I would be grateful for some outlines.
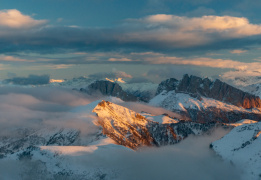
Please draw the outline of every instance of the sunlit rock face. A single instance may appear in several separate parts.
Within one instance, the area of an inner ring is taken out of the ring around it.
[[[186,121],[182,121],[175,123],[164,124],[149,120],[140,114],[121,106],[111,103],[107,101],[103,101],[94,108],[93,112],[95,112],[99,118],[99,124],[103,129],[103,133],[112,139],[119,144],[130,148],[135,149],[142,146],[160,146],[165,145],[174,144],[182,140],[191,134],[197,135],[205,132],[217,125],[214,123],[207,123],[203,124]]]
[[[245,108],[260,108],[261,106],[261,101],[259,97],[255,96],[231,86],[219,80],[212,81],[207,78],[203,79],[199,77],[194,76],[190,76],[186,75],[184,75],[183,79],[179,81],[173,78],[167,80],[160,83],[159,87],[158,87],[156,95],[160,94],[163,90],[169,91],[173,91],[174,90],[177,92],[190,94],[193,97],[198,97],[203,96],[209,98],[211,98],[228,103],[233,104],[233,105]]]
[[[84,91],[91,94],[95,92],[96,91],[101,92],[102,95],[111,96],[117,97],[125,101],[136,101],[138,100],[137,97],[133,96],[133,95],[128,93],[124,91],[120,85],[114,82],[107,81],[101,80],[97,81],[96,81],[88,86],[87,89],[81,89],[81,91]]]
[[[161,107],[163,108],[179,114],[185,119],[190,120],[194,122],[199,122],[201,123],[215,121],[213,122],[228,123],[232,123],[238,121],[242,119],[250,119],[260,121],[261,115],[260,109],[256,108],[251,109],[247,109],[240,107],[227,103],[210,98],[208,98],[201,96],[201,98],[195,97],[191,97],[190,94],[180,93],[176,93],[176,91],[172,91],[166,92],[165,90],[156,96],[150,101],[150,105],[155,106]]]
[[[187,119],[191,120],[195,122],[208,122],[212,121],[224,123],[230,123],[238,121],[242,119],[247,119],[260,120],[261,118],[260,108],[261,104],[260,98],[258,97],[242,91],[227,84],[218,80],[212,81],[207,78],[203,79],[195,76],[184,75],[183,79],[179,81],[173,78],[169,79],[165,81],[161,82],[157,90],[156,96],[150,100],[150,104],[154,106],[158,106],[178,113],[182,115]]]

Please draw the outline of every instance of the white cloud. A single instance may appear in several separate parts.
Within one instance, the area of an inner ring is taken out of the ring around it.
[[[223,81],[227,81],[228,83],[233,84],[236,86],[243,87],[255,84],[257,84],[261,83],[261,78],[260,80],[261,75],[261,71],[245,70],[243,71],[230,71],[226,72],[221,75],[220,74],[220,79],[221,77]],[[242,89],[245,90],[251,90],[249,91],[250,93],[252,89],[254,93],[256,91],[256,87],[254,85],[252,88]]]
[[[49,65],[49,68],[52,69],[66,69],[71,67],[75,65],[69,64],[58,64],[56,65]],[[47,65],[47,67],[48,67],[48,66]]]
[[[231,50],[230,53],[235,54],[241,54],[247,52],[247,50],[243,50],[238,49],[234,50]]]
[[[171,15],[162,14],[158,14],[156,15],[148,16],[146,19],[146,21],[154,23],[156,22],[157,23],[166,22],[170,22],[172,20],[173,16]]]
[[[115,81],[119,81],[120,79],[120,81],[125,78],[132,78],[132,75],[126,73],[126,72],[115,70],[111,71],[113,72],[107,73],[103,73],[105,72],[99,73],[91,74],[88,76],[89,78],[98,79],[109,79]]]
[[[163,57],[147,58],[144,60],[148,62],[148,63],[155,64],[172,64],[189,65],[218,68],[227,69],[243,70],[247,70],[261,72],[261,62],[253,62],[249,63],[231,60],[229,59],[222,59],[204,58],[206,57],[199,58],[195,58],[187,59],[178,57],[174,57],[162,56]]]
[[[126,73],[127,72],[119,71],[115,71],[113,72],[117,78],[132,78],[132,76],[131,75]]]
[[[143,22],[147,23],[151,23],[155,24],[158,23],[162,25],[166,25],[174,29],[179,29],[177,30],[185,32],[192,31],[203,31],[211,33],[212,32],[223,32],[225,37],[226,35],[234,37],[241,36],[248,36],[252,35],[261,34],[261,25],[250,24],[247,18],[242,17],[222,16],[209,16],[195,17],[193,18],[162,14],[158,14],[156,15],[152,15],[147,17],[143,19]]]
[[[36,62],[33,60],[22,59],[17,57],[12,56],[0,55],[0,61],[4,61],[15,62]]]
[[[29,29],[34,27],[38,27],[43,25],[47,23],[47,21],[45,20],[36,20],[31,17],[27,15],[22,14],[21,12],[15,9],[11,9],[9,10],[0,10],[0,27],[16,29]]]
[[[223,16],[210,16],[194,17],[192,18],[183,16],[179,16],[163,14],[157,14],[138,19],[131,19],[127,20],[127,24],[130,28],[130,29],[134,27],[133,31],[128,30],[125,36],[120,41],[139,42],[151,42],[153,46],[157,46],[159,42],[169,47],[188,47],[201,45],[227,39],[241,38],[261,34],[261,24],[251,24],[248,19],[243,17]]]
[[[118,62],[116,61],[121,62],[128,62],[133,60],[126,58],[109,58],[108,61],[114,62]]]
[[[133,52],[129,54],[132,55],[145,56],[162,56],[163,54],[162,53],[150,52],[142,52],[136,53],[138,52]]]

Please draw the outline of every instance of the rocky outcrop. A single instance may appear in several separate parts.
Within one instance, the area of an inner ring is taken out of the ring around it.
[[[65,129],[61,128],[61,129],[54,128],[48,129],[49,128],[44,128],[40,130],[26,129],[18,129],[12,133],[12,138],[8,137],[0,137],[1,144],[0,149],[0,159],[2,156],[2,158],[9,154],[13,154],[22,150],[24,150],[30,147],[39,146],[48,146],[52,145],[61,146],[67,146],[72,144],[79,138],[80,132],[79,130],[73,129]]]
[[[228,111],[214,107],[210,107],[203,110],[189,108],[184,111],[175,111],[174,109],[174,112],[178,113],[187,119],[192,121],[195,122],[201,123],[212,122],[212,121],[220,123],[234,123],[240,120],[245,119],[249,119],[257,121],[260,121],[261,119],[261,114],[259,113],[250,112],[242,111]]]
[[[137,101],[138,99],[137,97],[124,91],[120,85],[116,83],[108,81],[100,80],[98,81],[96,81],[88,86],[87,89],[80,89],[80,91],[86,92],[90,94],[92,94],[97,91],[101,93],[102,95],[109,96],[117,97],[125,101]]]
[[[158,87],[156,95],[160,94],[163,90],[170,91],[174,90],[177,92],[185,93],[189,94],[193,97],[197,97],[202,96],[215,99],[224,102],[232,104],[241,107],[249,109],[252,108],[260,108],[261,106],[261,101],[259,97],[255,96],[231,86],[226,83],[219,80],[212,81],[207,78],[203,79],[199,77],[193,76],[188,76],[188,74],[184,75],[183,79],[179,81],[173,78],[167,80],[160,83],[159,87]]]
[[[179,85],[179,81],[178,80],[174,78],[169,78],[171,79],[168,79],[164,81],[161,82],[158,87],[156,93],[156,95],[160,94],[161,92],[165,90],[165,91],[170,92],[168,91],[176,90],[178,85]]]
[[[103,129],[103,133],[112,139],[119,144],[128,147],[132,149],[136,149],[142,146],[158,146],[174,144],[179,142],[191,134],[199,134],[203,133],[216,126],[216,123],[211,122],[205,123],[198,123],[187,121],[181,121],[177,123],[163,124],[153,121],[149,120],[137,113],[133,111],[118,105],[112,103],[107,101],[102,101],[94,108],[93,112],[95,112],[99,118],[99,124]]]

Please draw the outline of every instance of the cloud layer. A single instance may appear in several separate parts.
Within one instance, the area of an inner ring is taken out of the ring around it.
[[[0,38],[1,36],[0,47],[3,42],[9,44],[8,48],[2,48],[1,52],[7,52],[27,50],[40,52],[47,51],[60,51],[64,49],[88,51],[92,50],[105,51],[111,51],[117,49],[117,51],[124,50],[132,50],[142,51],[146,50],[163,51],[176,50],[194,48],[195,50],[199,47],[208,49],[211,48],[227,48],[228,42],[232,47],[239,44],[232,41],[240,38],[248,44],[255,43],[258,39],[252,41],[245,38],[261,34],[261,25],[250,23],[245,17],[221,16],[213,16],[191,17],[179,16],[164,14],[158,14],[135,19],[127,19],[118,25],[108,28],[89,28],[70,26],[44,26],[48,22],[45,20],[36,20],[29,16],[23,14],[17,10],[2,10],[0,13]],[[110,58],[109,61],[118,61],[127,62],[131,60],[123,56],[122,58]],[[4,28],[20,30],[27,29],[27,31],[6,31]],[[226,47],[221,47],[215,44],[226,42]]]
[[[14,78],[4,80],[4,83],[10,83],[18,85],[40,85],[49,84],[50,80],[50,79],[49,75],[32,75],[32,74],[27,77],[12,77]]]
[[[123,79],[128,78],[132,78],[132,75],[125,73],[127,72],[119,71],[115,70],[115,71],[108,73],[99,73],[91,74],[88,76],[89,78],[98,79],[113,78],[111,79],[125,78]]]
[[[9,70],[8,64],[25,63],[33,69],[37,67],[39,69],[60,69],[69,68],[73,69],[73,65],[78,64],[102,64],[106,63],[115,64],[152,64],[156,65],[161,64],[185,65],[226,69],[257,71],[261,71],[260,66],[260,62],[251,62],[247,63],[221,57],[216,59],[207,57],[202,57],[202,54],[206,54],[215,50],[225,49],[231,56],[235,54],[238,56],[248,54],[246,48],[254,44],[257,45],[261,43],[261,25],[252,23],[246,17],[222,16],[214,16],[214,15],[195,17],[185,16],[180,16],[169,14],[157,14],[138,18],[126,19],[122,21],[117,25],[105,28],[103,27],[89,28],[77,26],[64,26],[50,25],[47,20],[37,20],[32,16],[26,15],[15,9],[9,10],[0,10],[0,53],[3,53],[0,57],[0,69],[5,69]],[[104,78],[119,78],[118,75],[104,74],[92,74],[91,76],[96,76]],[[124,78],[131,78],[131,74],[130,76],[120,75]]]

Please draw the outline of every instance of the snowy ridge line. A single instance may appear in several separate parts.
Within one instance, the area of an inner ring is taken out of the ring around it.
[[[261,173],[261,140],[260,136],[261,132],[261,122],[254,122],[252,123],[248,123],[238,126],[233,129],[226,135],[222,138],[212,143],[210,147],[219,155],[226,161],[231,161],[234,165],[243,169],[243,175],[242,179],[251,180],[259,180]],[[239,122],[240,125],[243,122]]]
[[[213,128],[218,126],[227,127],[231,127],[221,123],[216,122],[198,123],[190,121],[182,121],[165,116],[154,116],[147,113],[143,113],[139,114],[126,108],[112,103],[107,101],[102,101],[97,105],[93,111],[96,113],[99,118],[99,123],[103,129],[103,133],[114,140],[119,144],[130,148],[135,150],[142,146],[160,146],[178,143],[189,135],[191,134],[195,135],[199,135],[204,133]]]

